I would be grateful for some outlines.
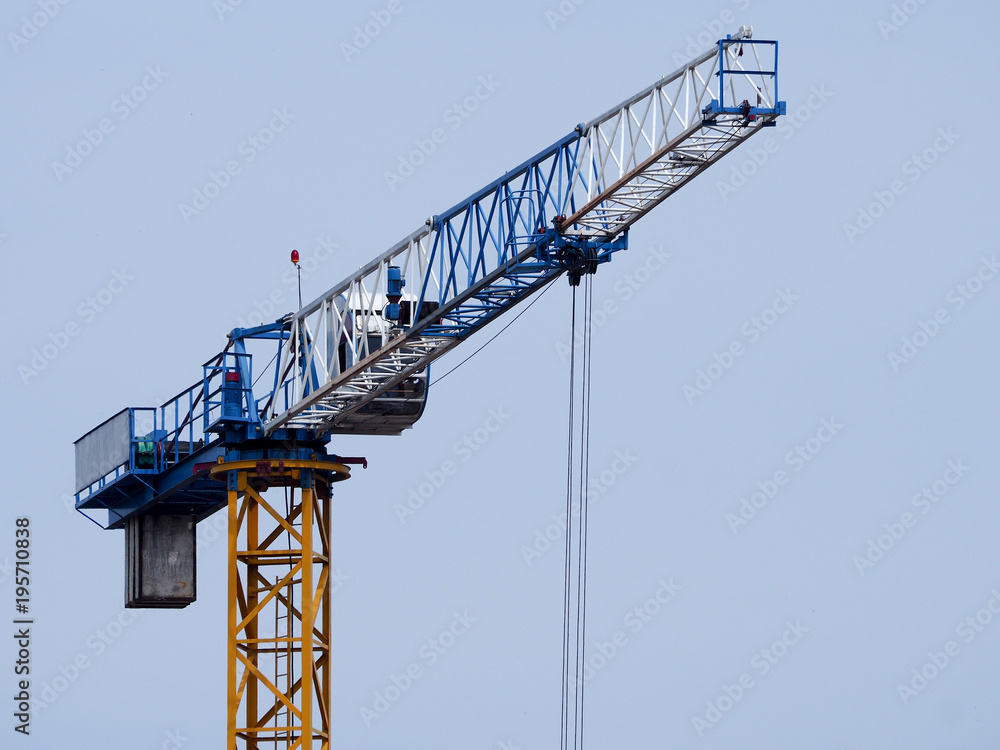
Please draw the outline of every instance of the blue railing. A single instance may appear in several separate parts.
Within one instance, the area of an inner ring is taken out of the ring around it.
[[[157,475],[201,450],[206,442],[202,416],[204,405],[202,384],[195,384],[158,407],[127,407],[127,430],[118,430],[104,438],[120,447],[120,453],[126,460],[76,492],[76,503],[78,507],[95,500],[94,496],[127,476]],[[106,503],[95,501],[106,507]]]
[[[130,409],[131,467],[134,474],[158,474],[197,452],[206,444],[206,433],[203,427],[203,414],[205,407],[203,384],[194,384],[160,406],[153,408],[136,407]]]

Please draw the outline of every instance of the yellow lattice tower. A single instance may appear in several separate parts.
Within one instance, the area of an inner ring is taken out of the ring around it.
[[[344,465],[321,460],[268,460],[221,463],[212,469],[212,476],[228,482],[229,547],[228,684],[228,750],[284,747],[290,750],[328,750],[330,731],[330,542],[329,531],[331,483],[349,478],[349,469]]]

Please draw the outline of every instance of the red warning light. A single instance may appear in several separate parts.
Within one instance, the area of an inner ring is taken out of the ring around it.
[[[293,249],[291,252],[291,261],[292,263],[297,265],[299,262],[299,255],[298,251]]]

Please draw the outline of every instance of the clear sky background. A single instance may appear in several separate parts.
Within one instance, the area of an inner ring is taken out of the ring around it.
[[[590,748],[995,748],[1000,737],[1000,523],[996,378],[1000,276],[992,42],[1000,12],[991,2],[767,2],[408,2],[320,3],[100,3],[12,0],[3,7],[0,217],[4,314],[0,609],[12,635],[15,517],[32,518],[33,694],[51,699],[33,715],[29,739],[13,734],[14,642],[0,630],[1,745],[43,748],[220,748],[225,738],[225,545],[212,518],[200,530],[198,602],[182,611],[143,611],[122,627],[124,535],[102,531],[72,510],[73,440],[125,406],[154,406],[201,378],[201,364],[224,346],[226,333],[259,310],[270,320],[294,308],[288,252],[297,247],[307,264],[303,296],[313,298],[447,207],[664,74],[723,34],[753,23],[756,38],[780,40],[781,127],[755,137],[636,225],[628,250],[595,276],[595,300],[615,310],[595,324],[591,452],[590,657],[620,642],[587,683],[587,737]],[[537,548],[563,506],[569,289],[562,280],[497,340],[432,391],[424,418],[402,438],[337,438],[330,450],[371,461],[335,494],[334,739],[337,748],[543,749],[559,743],[562,555]],[[423,676],[370,727],[359,712],[414,662]],[[459,470],[404,522],[394,509],[449,459]],[[419,649],[465,611],[477,622],[432,666]],[[181,208],[232,160],[240,170],[196,215]],[[438,126],[448,137],[410,174],[399,176],[400,162]],[[455,451],[494,411],[510,416],[473,455]],[[372,16],[392,19],[355,52],[347,48]],[[434,366],[443,373],[493,333],[488,329]],[[247,139],[267,127],[277,132],[259,149]],[[654,603],[664,581],[677,591],[666,605]],[[35,357],[52,342],[63,344],[50,360]],[[721,356],[736,341],[741,357]]]

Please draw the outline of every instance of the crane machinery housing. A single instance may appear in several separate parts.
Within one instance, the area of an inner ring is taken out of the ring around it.
[[[575,285],[628,246],[628,228],[670,195],[786,112],[778,96],[777,41],[756,40],[747,26],[692,60],[564,137],[449,209],[426,220],[423,226],[316,299],[272,323],[230,331],[224,350],[203,365],[201,379],[158,407],[127,407],[75,441],[76,508],[104,529],[125,529],[125,606],[182,608],[196,599],[195,532],[197,523],[225,507],[229,522],[228,748],[285,741],[287,748],[330,746],[330,485],[348,478],[353,460],[330,453],[327,447],[336,434],[397,435],[420,419],[427,399],[429,364],[563,274]],[[281,503],[264,496],[272,488],[285,488]],[[255,364],[270,350],[271,362],[255,373]]]

